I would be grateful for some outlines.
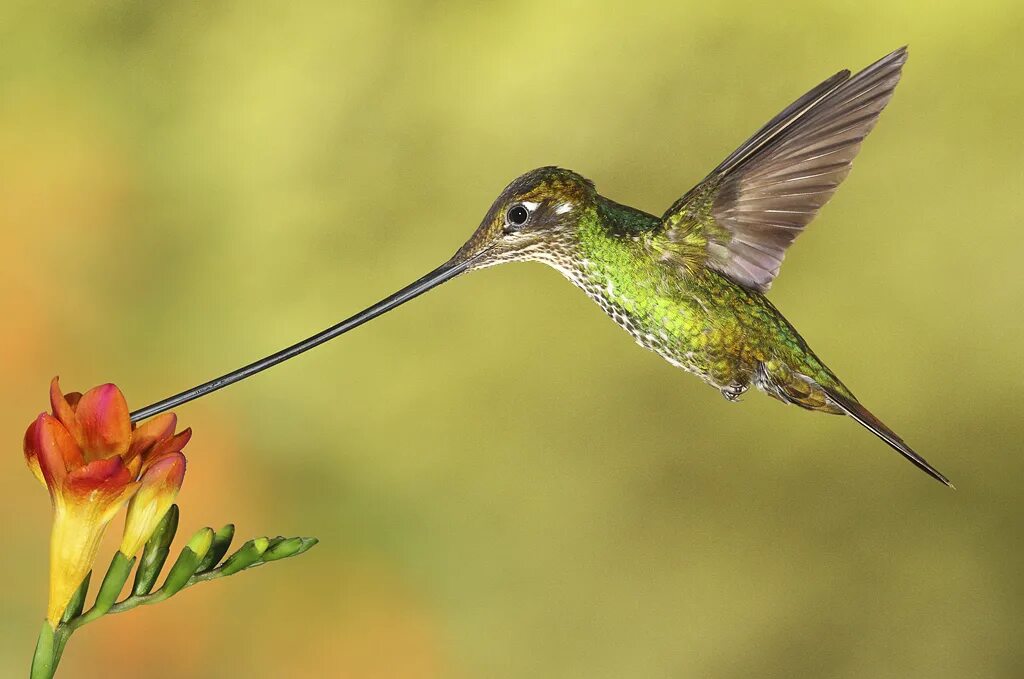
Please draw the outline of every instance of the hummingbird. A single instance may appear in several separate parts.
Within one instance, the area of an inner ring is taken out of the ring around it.
[[[589,297],[640,345],[715,387],[728,401],[735,401],[752,386],[781,402],[817,412],[849,416],[936,480],[951,487],[952,483],[858,401],[765,295],[778,274],[787,249],[835,192],[896,87],[908,55],[904,46],[855,74],[843,69],[807,92],[764,125],[659,217],[601,196],[592,181],[573,171],[552,166],[538,168],[516,178],[500,193],[469,240],[445,263],[414,282],[359,313],[307,339],[225,375],[132,413],[135,422],[231,384],[330,340],[466,272],[509,262],[534,261],[554,268]]]

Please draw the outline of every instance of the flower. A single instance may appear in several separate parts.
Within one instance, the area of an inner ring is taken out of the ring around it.
[[[50,386],[51,414],[43,413],[29,426],[24,439],[24,452],[29,468],[48,490],[54,510],[50,550],[50,587],[47,621],[54,628],[72,597],[93,565],[100,540],[109,522],[142,486],[163,487],[176,478],[175,493],[184,471],[184,458],[180,452],[191,436],[190,429],[175,435],[176,418],[170,414],[156,418],[133,430],[127,403],[121,391],[113,384],[100,385],[83,394],[63,394],[55,377]],[[136,519],[132,528],[139,536],[156,526]],[[161,500],[150,508],[154,512],[162,506],[167,492],[156,492]],[[150,481],[146,481],[147,473],[155,468]]]
[[[172,504],[182,484],[186,467],[186,459],[181,452],[170,452],[151,462],[141,476],[139,489],[129,502],[123,538],[119,552],[129,557],[137,553],[153,533],[163,517]]]

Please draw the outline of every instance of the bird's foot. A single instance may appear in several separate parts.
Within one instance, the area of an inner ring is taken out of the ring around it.
[[[722,396],[727,400],[731,402],[735,402],[739,401],[742,394],[749,388],[748,384],[733,383],[720,389]]]

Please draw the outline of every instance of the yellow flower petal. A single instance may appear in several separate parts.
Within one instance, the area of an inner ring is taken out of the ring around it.
[[[47,619],[51,626],[56,626],[75,592],[93,566],[100,541],[111,519],[137,489],[138,484],[130,483],[118,489],[110,488],[108,493],[98,489],[86,497],[57,495],[54,518],[51,534],[49,599]]]

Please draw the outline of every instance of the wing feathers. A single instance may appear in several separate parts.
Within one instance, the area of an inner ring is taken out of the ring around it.
[[[841,71],[816,87],[785,109],[731,154],[697,187],[675,204],[663,218],[665,225],[678,231],[684,221],[687,229],[707,229],[707,264],[747,286],[764,292],[778,273],[787,247],[831,197],[849,171],[862,143],[891,97],[907,57],[906,49],[902,47],[851,77],[849,71]],[[706,202],[710,200],[710,215],[721,229],[709,229],[694,216],[707,213]]]
[[[845,69],[823,82],[794,102],[767,123],[742,145],[717,166],[711,174],[718,175],[723,174],[733,169],[741,163],[767,140],[775,136],[786,127],[791,124],[810,107],[840,84],[850,77],[850,71]]]

